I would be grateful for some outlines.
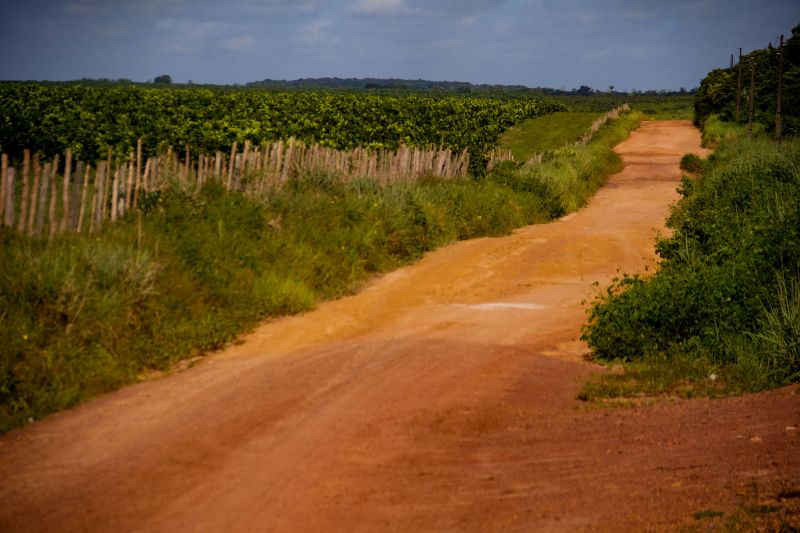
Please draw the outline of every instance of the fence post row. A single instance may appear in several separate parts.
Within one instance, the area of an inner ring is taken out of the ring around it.
[[[307,145],[292,137],[286,143],[282,140],[255,147],[248,139],[240,150],[237,141],[232,144],[230,156],[218,150],[212,156],[200,153],[193,160],[190,146],[186,145],[182,163],[170,147],[165,154],[144,158],[141,138],[126,158],[116,157],[110,146],[105,158],[94,165],[75,160],[70,149],[65,150],[62,169],[59,155],[48,161],[27,149],[23,151],[21,165],[21,183],[17,183],[17,169],[8,154],[1,154],[0,167],[0,223],[32,236],[45,234],[51,237],[63,232],[98,233],[106,221],[117,222],[129,209],[138,209],[142,195],[162,189],[172,176],[186,186],[198,189],[211,179],[219,180],[226,189],[253,194],[261,194],[309,171],[323,171],[335,173],[345,179],[364,177],[387,183],[392,181],[415,179],[423,175],[435,175],[449,180],[466,176],[470,157],[467,149],[457,154],[446,148],[417,148],[401,145],[395,150],[367,150],[361,147],[345,152],[315,144]]]

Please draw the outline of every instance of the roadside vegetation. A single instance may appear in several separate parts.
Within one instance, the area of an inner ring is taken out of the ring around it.
[[[800,381],[800,142],[793,140],[778,146],[763,137],[752,141],[741,139],[724,143],[701,165],[696,177],[684,177],[680,190],[683,197],[675,207],[667,223],[673,230],[672,236],[658,242],[657,249],[662,259],[657,273],[647,277],[623,275],[602,293],[592,306],[584,336],[599,360],[624,363],[623,371],[601,376],[586,385],[580,396],[585,399],[629,397],[670,394],[685,397],[697,395],[717,395],[760,390]],[[685,158],[684,167],[696,165],[696,160]]]
[[[776,49],[756,50],[745,56],[742,65],[754,64],[762,76],[757,86],[752,140],[748,140],[747,112],[736,117],[737,68],[713,70],[702,82],[695,98],[695,123],[703,128],[703,145],[717,148],[706,160],[687,154],[680,163],[684,174],[679,192],[683,195],[667,222],[673,233],[656,244],[661,259],[658,271],[648,277],[622,274],[593,301],[583,335],[598,361],[609,363],[613,371],[595,377],[582,389],[579,398],[620,404],[656,397],[718,396],[765,389],[800,382],[800,141],[796,137],[800,110],[795,91],[788,95],[788,89],[800,82],[800,25],[785,45],[783,125],[784,140],[778,145],[774,141],[776,101],[774,85],[778,57]]]
[[[507,129],[500,138],[499,147],[510,150],[516,161],[526,161],[535,154],[560,148],[569,142],[575,142],[580,138],[597,118],[598,113],[594,112],[558,112],[535,118],[529,119]]]
[[[329,173],[307,173],[255,197],[225,190],[223,184],[211,181],[198,192],[186,190],[178,179],[165,191],[140,198],[140,210],[90,236],[63,234],[48,239],[25,236],[7,229],[0,230],[0,332],[5,343],[0,354],[0,432],[143,378],[152,371],[168,371],[175,363],[221,348],[264,319],[309,310],[318,302],[354,292],[371,277],[418,259],[425,252],[461,239],[504,234],[526,224],[544,222],[580,207],[622,162],[611,148],[637,126],[642,114],[629,113],[601,128],[588,145],[554,150],[542,164],[505,163],[483,176],[450,180],[423,178],[417,181],[381,184],[373,180],[348,181]]]

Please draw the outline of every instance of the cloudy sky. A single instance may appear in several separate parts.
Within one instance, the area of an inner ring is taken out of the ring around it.
[[[0,79],[70,80],[85,77],[146,81],[167,73],[177,82],[214,83],[241,83],[264,79],[294,79],[304,77],[389,77],[572,88],[587,85],[603,90],[614,84],[617,90],[692,88],[710,69],[726,65],[734,50],[762,48],[800,22],[800,0],[143,0],[0,0]]]

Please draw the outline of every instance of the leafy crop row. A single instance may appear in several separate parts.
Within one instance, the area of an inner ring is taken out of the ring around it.
[[[148,150],[189,145],[195,150],[210,152],[229,149],[233,142],[249,141],[256,143],[292,137],[339,149],[351,149],[359,146],[371,148],[395,148],[401,143],[417,146],[439,145],[459,151],[467,148],[475,156],[494,144],[505,129],[519,121],[566,108],[562,103],[546,100],[499,98],[438,97],[413,95],[403,97],[325,92],[281,92],[257,90],[191,89],[166,89],[123,86],[108,87],[79,85],[49,86],[30,83],[1,83],[0,91],[0,149],[13,155],[27,148],[51,155],[71,148],[79,159],[101,158],[109,145],[126,154],[141,137]]]

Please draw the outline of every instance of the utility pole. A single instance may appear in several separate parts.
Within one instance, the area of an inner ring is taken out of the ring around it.
[[[753,134],[753,126],[754,104],[754,82],[755,64],[755,60],[753,59],[750,64],[751,70],[751,75],[749,97],[749,106],[748,129],[748,140],[752,140]]]
[[[780,45],[778,49],[779,61],[778,81],[777,92],[776,107],[775,130],[775,140],[776,144],[780,144],[781,140],[782,120],[781,110],[782,88],[783,60],[784,35],[781,33],[780,40]]]
[[[738,78],[737,87],[736,112],[736,118],[737,124],[740,119],[740,115],[742,83],[742,71],[741,73],[742,65],[742,49],[740,46],[739,51],[739,59],[737,67]]]
[[[734,66],[734,56],[735,55],[731,54],[730,59],[730,70],[733,70]]]

